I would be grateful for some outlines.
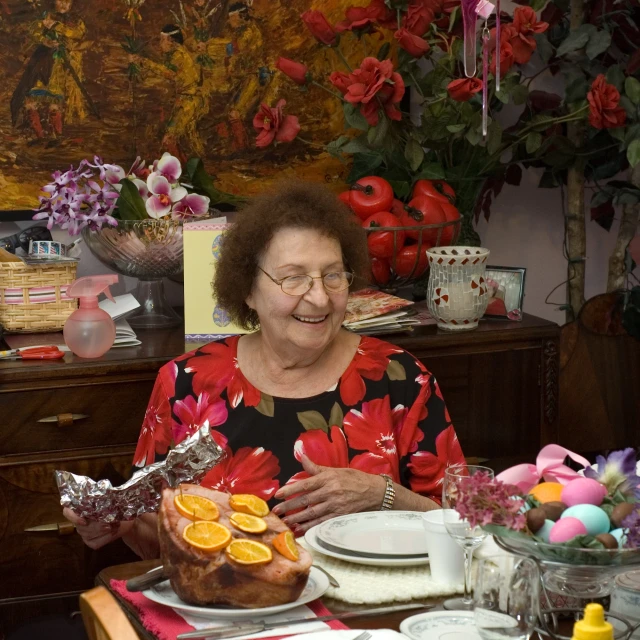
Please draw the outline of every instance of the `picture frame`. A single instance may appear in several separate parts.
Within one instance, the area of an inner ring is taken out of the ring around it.
[[[523,316],[523,305],[525,290],[526,268],[487,265],[485,277],[490,295],[490,300],[484,315],[485,318],[521,321]]]

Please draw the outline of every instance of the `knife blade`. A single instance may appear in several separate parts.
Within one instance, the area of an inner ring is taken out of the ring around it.
[[[217,640],[224,638],[230,638],[267,631],[275,628],[313,622],[321,622],[367,616],[374,616],[403,611],[433,608],[434,605],[428,604],[416,603],[410,604],[398,605],[353,611],[310,618],[296,619],[269,623],[264,621],[250,622],[220,627],[215,627],[197,630],[177,635],[177,640],[188,640],[198,638],[213,638]]]
[[[53,416],[49,416],[36,421],[42,423],[57,422],[58,420],[58,415]],[[71,416],[73,421],[88,418],[89,416],[85,414],[75,414],[71,414]]]
[[[38,525],[24,529],[24,532],[42,532],[57,531],[59,535],[67,535],[71,534],[75,532],[75,527],[72,523],[68,522],[64,522],[62,523],[49,523],[41,525]]]

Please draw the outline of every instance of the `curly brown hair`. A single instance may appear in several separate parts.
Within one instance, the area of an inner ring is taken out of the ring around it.
[[[225,234],[212,286],[215,298],[220,306],[225,309],[236,323],[246,329],[253,329],[259,327],[259,320],[255,311],[249,308],[245,301],[251,292],[259,261],[275,233],[281,229],[291,227],[316,230],[327,237],[334,238],[340,243],[346,265],[356,276],[351,288],[361,287],[369,278],[370,266],[365,232],[350,209],[337,198],[335,194],[320,183],[290,182],[278,184],[274,190],[255,197],[236,214],[233,226]]]

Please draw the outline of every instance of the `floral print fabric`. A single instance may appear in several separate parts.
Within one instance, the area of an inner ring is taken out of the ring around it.
[[[340,468],[351,468],[374,474],[385,473],[406,487],[440,503],[443,471],[447,465],[464,462],[462,451],[436,380],[419,361],[401,348],[372,337],[363,337],[352,361],[336,384],[325,392],[313,397],[296,399],[272,397],[253,387],[239,369],[237,358],[238,335],[202,347],[170,362],[160,370],[145,416],[134,458],[134,466],[142,467],[164,459],[169,449],[191,435],[208,419],[214,440],[227,451],[227,457],[204,477],[202,485],[233,493],[253,493],[269,501],[280,486],[307,477],[299,461],[303,453],[318,465]]]

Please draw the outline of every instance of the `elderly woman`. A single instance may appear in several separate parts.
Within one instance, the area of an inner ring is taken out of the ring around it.
[[[440,390],[433,376],[409,353],[387,342],[351,333],[342,327],[350,287],[368,275],[367,237],[353,215],[333,194],[320,185],[295,183],[254,199],[239,215],[224,241],[213,284],[217,300],[241,326],[257,331],[213,342],[173,360],[161,369],[148,406],[133,464],[140,467],[162,460],[173,445],[185,439],[208,419],[216,442],[227,450],[227,457],[207,474],[201,484],[232,493],[252,493],[277,503],[273,508],[298,535],[327,519],[346,513],[392,508],[423,511],[437,508],[444,467],[464,460]],[[119,536],[144,558],[158,554],[154,513],[114,527],[85,522],[66,510],[89,546],[96,548]]]

